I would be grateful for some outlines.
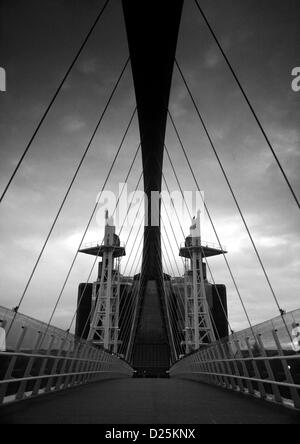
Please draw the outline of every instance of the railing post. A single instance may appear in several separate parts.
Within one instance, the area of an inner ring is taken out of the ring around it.
[[[259,371],[254,355],[251,348],[250,339],[248,338],[246,338],[247,348],[248,346],[249,355],[252,359],[252,364],[254,371],[255,377],[258,379],[262,379],[262,377]],[[267,397],[264,385],[262,382],[258,382],[258,386],[261,398],[264,399],[268,398]]]
[[[201,372],[205,372],[206,370],[205,366],[204,366],[202,357],[200,353],[201,352],[197,353],[197,368],[199,368]],[[203,378],[207,379],[208,378],[204,375],[199,378],[203,377],[202,378],[203,380]],[[184,363],[183,364],[184,366]]]
[[[87,342],[86,343],[82,343],[82,350],[80,354],[80,358],[79,365],[76,371],[77,375],[75,375],[73,382],[74,385],[80,385],[82,379],[82,375],[80,374],[82,371],[85,365],[85,360],[86,360],[89,349],[89,346]]]
[[[94,351],[94,350],[93,346],[88,346],[87,349],[86,363],[85,361],[82,370],[84,374],[82,377],[82,381],[80,381],[84,384],[87,382],[89,375],[86,374],[89,372],[91,365],[91,361]]]
[[[11,379],[17,360],[17,356],[15,355],[13,356],[12,356],[9,364],[4,377],[4,381],[7,380]],[[22,331],[17,344],[15,351],[15,354],[19,352],[23,344],[27,331],[27,327],[22,327]],[[0,385],[0,405],[2,404],[6,395],[8,386],[8,382]]]
[[[210,361],[209,354],[207,348],[205,351],[205,349],[200,353],[203,353],[204,358],[205,356],[205,361],[207,362],[209,374],[209,378],[214,385],[218,385],[218,380],[214,374],[213,375],[214,371],[213,365]]]
[[[199,351],[198,353],[201,358],[203,364],[205,375],[203,376],[205,380],[205,382],[212,383],[212,379],[209,373],[210,373],[209,366],[205,357],[204,351],[201,351],[201,356]]]
[[[219,365],[220,373],[223,373],[224,375],[227,373],[223,362],[221,352],[220,354],[219,344],[216,344],[215,349],[215,354],[217,358],[220,362]],[[225,376],[223,379],[225,385],[227,389],[229,389],[231,388],[230,383],[228,379],[229,378]]]
[[[96,371],[97,363],[97,350],[95,347],[94,349],[91,356],[91,361],[92,361],[90,365],[89,370],[90,372],[94,372]],[[94,379],[96,374],[92,373],[91,374],[87,376],[87,378],[86,382],[92,382]]]
[[[284,352],[282,347],[276,330],[273,330],[272,332],[275,342],[277,346],[279,356],[282,356],[281,362],[284,370],[286,379],[289,384],[295,384],[294,378],[293,377],[288,366],[287,361],[284,357]],[[295,387],[290,387],[290,391],[291,397],[294,403],[295,408],[300,409],[300,399],[298,391]]]
[[[66,368],[69,361],[68,360],[68,359],[70,356],[72,349],[72,341],[70,341],[69,347],[67,352],[66,355],[66,356],[62,362],[62,367],[61,365],[60,372],[61,376],[59,376],[56,383],[55,390],[60,390],[61,388],[62,382],[64,378],[66,379],[66,377],[62,376],[64,374],[66,373]]]
[[[103,363],[103,353],[98,348],[96,355],[96,360],[97,362],[94,369],[95,372],[100,372],[102,371]],[[94,375],[93,380],[94,382],[100,379],[101,377],[101,375],[97,373],[97,374]]]
[[[77,381],[77,377],[76,375],[79,371],[81,364],[81,359],[83,358],[83,354],[85,349],[82,341],[80,341],[78,345],[78,348],[76,352],[77,354],[76,358],[76,362],[74,370],[75,375],[71,377],[70,385],[71,387],[76,385]]]
[[[61,341],[61,345],[56,358],[55,358],[50,372],[50,376],[47,383],[45,391],[47,393],[51,391],[53,386],[53,381],[55,380],[54,375],[56,374],[58,366],[59,361],[64,358],[62,356],[65,344],[67,340],[66,338],[62,338]]]
[[[28,382],[29,381],[22,381],[16,396],[16,400],[20,400],[23,399],[25,394]],[[24,374],[24,378],[26,378],[30,376],[36,357],[34,356],[30,358],[28,363]],[[39,330],[37,340],[35,346],[33,350],[33,354],[37,354],[38,351],[40,346],[42,337],[42,334]]]
[[[40,388],[42,383],[42,379],[40,379],[45,373],[46,368],[49,361],[49,359],[48,357],[51,353],[52,349],[55,339],[54,335],[51,335],[50,343],[46,352],[46,357],[42,359],[42,361],[39,373],[39,379],[37,379],[33,389],[32,396],[37,396],[39,393]]]
[[[237,377],[238,376],[240,377],[235,379],[237,379],[237,385],[242,393],[246,392],[245,391],[245,387],[243,381],[239,378],[242,376],[238,368],[238,366],[236,360],[236,359],[231,348],[231,345],[229,341],[228,344],[228,351],[229,357],[232,361],[232,364],[234,369],[234,373]]]
[[[110,361],[109,363],[110,356],[103,351],[104,358],[103,362],[104,366],[103,364],[104,369],[102,369],[106,372],[108,372],[110,368]]]
[[[215,361],[215,357],[214,357],[212,348],[208,348],[207,351],[208,359],[210,359],[211,363],[211,368],[213,373],[215,373],[214,377],[215,383],[216,385],[220,385],[223,386],[223,382],[222,377],[221,377],[216,374],[220,372],[219,371],[217,365]]]
[[[279,388],[278,388],[274,374],[274,373],[270,364],[262,339],[261,335],[260,333],[257,337],[258,342],[261,350],[262,356],[265,358],[264,361],[267,371],[269,380],[271,381],[271,387],[276,401],[277,402],[282,404],[282,399]],[[276,384],[272,383],[273,380]]]
[[[75,366],[75,370],[78,365],[77,356],[78,358],[79,351],[81,345],[79,341],[76,345],[74,342],[75,349],[73,351],[71,363],[68,369],[68,371],[69,375],[66,377],[63,388],[65,389],[69,387],[69,385],[73,385],[69,381],[74,379],[71,375]]]
[[[248,390],[251,395],[254,395],[254,390],[252,384],[249,377],[249,373],[246,365],[244,359],[240,345],[240,344],[239,340],[235,340],[235,342],[238,352],[239,357],[241,358],[240,362],[241,362],[244,375],[248,378],[246,381],[246,383]]]
[[[98,362],[97,363],[95,369],[95,371],[100,372],[102,370],[103,362],[103,355],[102,351],[98,349],[97,351],[96,358]],[[93,381],[97,381],[99,377],[98,373],[96,376],[95,374]]]
[[[221,342],[219,345],[225,361],[223,361],[226,369],[227,369],[227,374],[231,375],[233,374],[231,365],[230,364],[228,361],[229,357],[229,353],[226,353],[226,351],[225,347]],[[231,376],[230,377],[231,385],[233,390],[237,390],[238,386],[235,378]]]

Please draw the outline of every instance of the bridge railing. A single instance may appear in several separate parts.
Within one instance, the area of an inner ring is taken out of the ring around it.
[[[300,347],[296,347],[300,340],[300,337],[296,337],[293,326],[294,323],[300,323],[300,310],[285,315],[285,319],[288,330],[286,328],[281,317],[277,318],[248,330],[243,331],[199,350],[183,358],[173,365],[170,371],[170,377],[176,377],[187,378],[211,384],[257,397],[268,401],[272,401],[296,409],[300,409]]]
[[[0,308],[0,319],[4,321],[3,326],[7,332],[6,351],[0,351],[0,405],[18,401],[61,390],[105,379],[120,377],[132,377],[133,369],[123,360],[107,351],[96,348],[86,341],[79,340],[73,335],[64,331],[47,325],[22,315],[18,314],[13,324],[14,328],[10,329],[11,322],[14,317],[14,312]]]

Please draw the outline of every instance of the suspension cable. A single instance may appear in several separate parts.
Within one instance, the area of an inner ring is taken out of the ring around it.
[[[253,326],[248,313],[244,302],[239,289],[235,278],[228,260],[225,254],[217,231],[209,209],[202,195],[201,190],[190,161],[185,148],[170,111],[168,111],[168,114],[182,150],[197,188],[199,192],[203,202],[205,210],[207,214],[215,235],[227,267],[242,307],[251,330],[253,331]]]
[[[169,314],[170,320],[169,322],[170,326],[169,328],[172,329],[173,335],[174,340],[175,338],[176,344],[175,342],[176,348],[176,359],[177,361],[179,355],[182,355],[182,341],[180,335],[180,331],[177,327],[176,323],[178,319],[178,314],[176,311],[175,307],[173,305],[173,300],[170,300],[170,296],[176,294],[171,292],[171,294],[166,298],[167,300],[167,310],[169,310]],[[167,273],[172,277],[172,268],[169,269],[167,262],[162,249],[162,261]],[[180,300],[182,296],[179,291],[178,287],[176,287],[177,289],[177,296]],[[166,247],[163,239],[162,237],[163,245],[166,253]],[[182,309],[181,311],[181,317],[182,315]],[[177,299],[174,300],[177,301]],[[184,317],[181,318],[184,319]]]
[[[134,327],[135,323],[140,293],[140,285],[137,283],[131,294],[131,302],[133,303],[127,305],[127,308],[124,304],[123,309],[120,313],[120,319],[125,319],[123,329],[122,335],[123,339],[123,343],[120,349],[120,353],[124,352],[128,360],[129,351],[131,348],[131,342],[134,331]],[[142,235],[137,248],[129,273],[130,277],[133,272],[133,279],[137,272],[140,263],[142,259],[143,249],[141,248],[144,236]],[[144,225],[142,221],[139,229],[133,244],[137,244],[137,240],[139,236],[141,229]],[[125,268],[126,270],[130,260],[129,257]],[[125,290],[124,288],[123,290],[120,300]],[[146,237],[148,240],[148,232]],[[135,262],[136,265],[134,269]]]
[[[222,307],[225,316],[229,327],[232,333],[233,333],[233,329],[232,329],[230,324],[229,319],[222,301],[217,287],[211,270],[209,266],[208,261],[204,253],[203,249],[202,248],[202,253],[204,256],[206,263],[208,267],[218,295],[220,303]],[[236,283],[236,287],[237,293],[247,320],[249,324],[250,328],[253,332],[254,333],[253,327],[247,311],[241,295],[238,288]],[[184,240],[185,238],[185,234],[178,214],[176,209],[174,205],[173,206],[183,237]],[[234,283],[236,282],[230,267],[229,263],[227,263],[227,259],[224,253],[223,255],[224,257],[228,268],[231,273],[232,278]],[[163,175],[164,182],[166,186],[169,193],[170,193],[169,187],[167,182],[164,176]],[[169,222],[171,226],[173,232],[173,236],[176,238],[173,228],[169,218]],[[220,243],[220,247],[222,251],[222,247]],[[168,216],[167,212],[166,213]]]
[[[94,262],[92,266],[88,277],[80,299],[76,310],[69,328],[69,330],[71,329],[74,322],[80,306],[84,296],[88,284],[90,280],[94,269],[98,258],[100,253],[101,246],[100,245],[96,259]],[[131,230],[127,240],[126,244],[128,243],[132,233],[132,230]],[[134,243],[135,244],[141,228],[140,228],[137,233]],[[124,274],[126,270],[129,262],[129,257],[128,259],[124,270]],[[88,322],[91,315],[91,312],[88,320]],[[86,329],[87,325],[86,325],[84,330]],[[138,209],[137,216],[139,211]],[[125,217],[124,224],[126,219]]]
[[[70,276],[73,269],[79,253],[82,245],[90,226],[100,202],[104,189],[105,185],[104,185],[95,206],[86,228],[78,249],[75,255],[70,269],[61,291],[59,295],[48,323],[49,327],[50,326],[62,297]],[[138,147],[130,168],[129,173],[130,174],[138,154],[140,147]],[[93,266],[90,273],[89,278],[91,277],[93,271],[97,261],[98,255],[97,256]],[[123,193],[125,186],[124,185],[118,200],[119,201]],[[124,136],[122,142],[120,146],[122,147],[125,139]],[[114,216],[118,203],[117,202],[113,215]],[[102,245],[103,241],[99,249],[99,254]],[[83,293],[85,292],[86,288],[85,288]]]
[[[200,112],[199,108],[193,96],[192,92],[182,71],[177,61],[176,60],[176,64],[185,85],[195,108],[197,114],[200,120],[216,158],[228,186],[233,199],[235,203],[254,250],[261,267],[266,280],[276,305],[281,316],[286,329],[289,335],[291,336],[288,327],[284,318],[284,312],[280,305],[274,289],[272,285],[268,274],[261,257],[255,242],[240,206],[235,193],[229,179],[213,141],[203,117]]]
[[[230,329],[231,333],[233,333],[233,329],[232,328],[228,317],[228,313],[226,311],[217,286],[207,257],[206,256],[204,251],[202,247],[202,253],[209,271],[212,280],[223,312],[226,318],[228,326]],[[165,149],[170,163],[174,174],[178,185],[184,202],[189,214],[190,219],[192,219],[192,216],[184,195],[182,187],[177,173],[173,162],[168,149],[166,145],[165,144]],[[176,238],[170,219],[170,217],[167,212],[166,212],[173,234],[173,235],[179,249],[179,245]],[[182,232],[185,239],[184,231],[180,220],[180,219],[178,218],[178,221]],[[184,262],[182,257],[183,266]],[[175,214],[178,216],[177,213]]]
[[[85,293],[86,290],[96,264],[98,258],[100,253],[101,247],[102,246],[104,241],[102,241],[101,245],[98,250],[96,258],[92,265],[91,269],[81,296],[78,302],[78,304],[71,322],[68,331],[71,330],[72,326],[74,322]],[[132,206],[132,201],[131,201],[122,225],[121,229],[119,233],[119,237],[120,237],[123,229],[130,210]],[[132,226],[126,242],[126,246],[127,245],[132,234],[133,230],[133,226]],[[142,202],[141,202],[137,211],[134,222],[137,220],[141,206]],[[142,173],[139,178],[139,180],[136,186],[135,190],[135,194],[139,186],[142,177]],[[83,331],[82,335],[83,335],[91,316],[91,311],[90,313]],[[117,204],[113,213],[114,215],[117,208],[118,203]],[[129,261],[129,259],[128,259],[124,272],[124,274]],[[123,188],[122,192],[123,194],[124,186]],[[119,197],[118,201],[119,203],[120,198]],[[139,145],[139,149],[140,147],[142,145]],[[137,240],[135,240],[134,245],[136,241]]]
[[[139,284],[137,283],[136,287],[133,291],[131,295],[131,304],[128,304],[127,307],[123,306],[123,309],[120,314],[120,319],[124,319],[124,324],[122,334],[123,339],[123,343],[120,349],[120,353],[124,354],[128,356],[128,351],[131,347],[131,343],[136,316],[140,292]],[[142,236],[133,261],[130,273],[132,273],[134,265],[136,261],[136,264],[133,275],[136,275],[140,262],[142,259],[143,250],[141,248],[143,237]]]
[[[217,287],[213,276],[206,257],[202,248],[202,253],[204,256],[206,263],[207,264],[214,284],[214,288],[215,288],[224,314],[226,319],[227,324],[231,331],[233,331],[230,324],[227,314],[222,301]],[[170,248],[172,252],[174,261],[176,265],[179,274],[179,270],[172,247],[171,246],[171,242],[165,226],[165,224],[163,224],[164,226],[164,230],[167,237]],[[174,232],[173,228],[171,224],[170,217],[167,212],[165,205],[164,204],[164,208],[170,225],[172,230],[175,241],[177,245],[179,249],[179,245]],[[183,229],[179,218],[178,221],[180,225],[181,230],[183,233]],[[183,264],[184,266],[184,261],[181,257]],[[192,259],[191,254],[190,255],[190,259]],[[170,264],[171,262],[169,258]]]
[[[141,291],[142,287],[141,274],[140,275],[140,279],[136,286],[135,293],[133,293],[132,297],[134,300],[133,304],[134,308],[131,313],[129,321],[127,320],[128,331],[124,339],[124,345],[125,347],[127,342],[127,349],[125,350],[126,354],[126,359],[129,359],[132,353],[133,345],[133,338],[136,333],[137,322],[137,318],[139,310]],[[147,243],[149,236],[149,230],[146,235],[142,236],[141,241],[137,250],[137,254],[140,248],[144,237],[145,243],[143,244]],[[144,252],[142,248],[137,263],[137,269],[142,260],[142,256]],[[127,316],[128,308],[127,311],[123,316]],[[146,248],[149,249],[149,244]]]
[[[218,331],[216,323],[213,316],[212,311],[209,305],[208,304],[209,314],[209,315],[215,331],[216,333],[217,339],[219,340],[221,339]],[[168,256],[171,269],[171,273],[173,273],[173,277],[175,277],[174,270],[171,263],[168,253],[167,253],[167,257]],[[173,322],[175,322],[177,313],[176,312],[174,307],[172,311],[173,313]],[[179,349],[181,352],[181,348],[182,346],[180,343],[179,345]],[[179,296],[181,299],[181,296],[178,288],[177,287]],[[165,243],[164,244],[165,250],[167,251]],[[165,231],[167,235],[166,228],[165,230]],[[165,264],[166,266],[166,262],[165,260]],[[178,334],[178,331],[177,332]]]
[[[100,126],[103,120],[107,110],[112,100],[124,74],[127,68],[130,59],[128,58],[122,71],[115,85],[107,103],[104,109],[93,133],[85,150],[77,168],[69,186],[53,222],[33,269],[28,280],[22,295],[17,306],[14,310],[15,312],[14,317],[11,323],[7,334],[9,334],[14,322],[20,307],[23,302],[26,295],[29,287],[33,279],[39,264],[57,223],[63,209],[71,191],[77,177],[92,144]],[[121,147],[115,157],[109,172],[108,177],[105,184],[106,184],[113,168],[115,164],[122,146]],[[136,113],[136,107],[132,116],[128,130],[131,124]]]
[[[270,149],[281,172],[288,187],[299,209],[300,209],[300,203],[292,186],[283,168],[277,155],[267,134],[260,120],[251,103],[249,98],[236,73],[217,36],[207,18],[205,14],[198,1],[199,0],[195,0],[195,3],[207,26],[214,39],[226,62],[234,78],[238,85],[240,90],[246,101],[252,113],[252,114],[260,129],[266,142]]]
[[[44,113],[27,146],[19,161],[2,194],[0,200],[0,204],[1,204],[9,188],[22,164],[31,146],[44,122],[54,103],[61,90],[63,87],[73,68],[80,56],[88,41],[96,26],[100,20],[110,0],[107,0],[98,15],[95,21],[87,35],[84,40],[80,48],[71,64],[61,82],[49,104]]]
[[[141,272],[140,275],[139,283],[136,288],[136,291],[137,295],[134,309],[132,318],[132,322],[130,334],[128,341],[128,344],[126,352],[126,357],[128,361],[130,357],[132,355],[133,345],[133,341],[132,339],[137,330],[136,329],[135,327],[138,327],[137,320],[139,319],[140,309],[140,297],[144,290],[144,281],[145,279]],[[141,253],[138,262],[138,263],[142,262],[142,255],[148,254],[149,248],[148,241],[149,235],[149,231],[147,231],[145,236],[145,233],[144,236],[144,245],[147,245],[147,249],[145,252],[142,248]],[[138,247],[138,251],[139,249],[141,247]]]
[[[89,315],[86,321],[85,326],[82,332],[81,338],[82,338],[84,333],[87,328],[91,318],[92,312],[92,307],[89,314]],[[131,274],[136,260],[139,249],[141,245],[142,239],[141,239],[134,259],[132,263],[131,268],[129,273]],[[80,305],[81,301],[79,303],[76,311],[71,324],[70,327],[71,329],[72,324],[73,324]],[[142,225],[142,223],[137,233],[134,243],[135,244],[140,233],[140,232]],[[128,259],[125,267],[124,274],[129,262],[129,257]],[[123,289],[123,291],[120,297],[120,301],[125,291],[125,289]],[[120,314],[120,319],[122,315],[123,317],[123,309],[122,312]],[[126,314],[128,311],[128,306],[126,309]],[[85,289],[82,294],[83,296],[85,291]]]
[[[50,318],[48,322],[48,328],[49,328],[53,319],[66,287],[78,256],[82,245],[88,231],[93,219],[100,202],[103,192],[107,184],[113,168],[115,161],[111,168],[108,176],[105,182],[99,195],[96,203],[82,237],[78,248],[76,252],[70,268],[68,272],[62,288],[60,292],[52,313]],[[136,107],[134,112],[127,127],[117,152],[116,160],[123,146],[134,117],[136,113]],[[139,151],[140,149],[140,144],[137,149],[132,162],[128,173],[126,177],[125,182],[126,183],[131,173]],[[84,289],[83,294],[84,295],[89,281],[97,261],[98,255],[97,255],[92,268],[89,275],[88,280]],[[114,210],[113,215],[115,214],[118,204],[122,195],[124,191],[125,185],[124,185]],[[76,311],[68,331],[70,330],[74,321],[77,311]],[[100,254],[100,251],[103,241],[98,251]],[[80,300],[79,304],[82,302]]]
[[[158,247],[156,243],[155,245],[157,253],[156,260],[157,258],[157,263],[160,273],[161,271],[161,276],[162,288],[158,288],[158,291],[163,291],[165,302],[165,310],[167,311],[162,310],[162,313],[164,317],[166,322],[166,326],[169,325],[169,327],[166,332],[169,339],[171,348],[175,357],[175,360],[177,360],[177,354],[174,339],[174,332],[173,332],[171,323],[170,314],[168,306],[168,301],[165,288],[164,272],[163,271],[162,261],[159,261],[159,257],[160,253],[158,250]],[[161,253],[163,259],[163,252],[161,248]]]
[[[221,306],[222,310],[227,322],[228,326],[230,329],[231,333],[233,333],[233,330],[230,323],[227,312],[226,311],[217,286],[211,269],[209,265],[208,260],[204,252],[203,247],[202,249],[202,253],[209,271],[215,289]],[[164,202],[163,203],[164,207],[175,241],[177,244],[178,249],[179,249],[179,245],[176,236],[171,222],[170,217],[166,209]],[[174,208],[177,219],[183,236],[183,239],[185,239],[185,234],[179,217],[177,212],[175,208]],[[164,181],[168,190],[169,190],[169,188],[166,180],[164,176]],[[186,205],[188,209],[188,206],[183,194],[183,198]],[[183,267],[184,266],[184,262],[183,258],[181,258],[183,263]],[[176,261],[175,262],[177,267],[179,266],[178,265]],[[179,186],[182,190],[180,182]],[[190,259],[192,259],[191,254],[190,255]],[[173,255],[174,259],[175,261],[175,257]],[[170,245],[170,241],[169,239],[169,243]]]
[[[171,243],[170,238],[167,232],[166,227],[163,221],[162,220],[162,224],[164,231],[164,232],[167,238],[170,250],[172,252],[174,263],[176,264],[177,272],[180,274],[178,265],[175,259],[174,251],[173,251]],[[170,265],[171,273],[175,278],[175,275],[174,270],[170,256],[168,252],[166,244],[162,235],[162,240],[167,257]],[[180,300],[182,296],[179,291],[179,289],[176,285],[175,287],[179,296],[179,300]],[[184,311],[182,307],[181,309],[181,314],[183,317],[184,319]]]
[[[83,290],[82,293],[81,299],[79,301],[77,309],[73,318],[69,329],[71,328],[76,316],[77,312],[78,309],[81,303],[88,285],[95,267],[101,251],[101,247],[103,246],[104,242],[104,240],[102,240],[101,244],[98,249],[97,254],[91,268]],[[127,214],[123,222],[123,223],[122,227],[119,233],[119,237],[120,237],[127,217],[129,213],[130,209],[132,205],[132,201],[127,211]],[[141,175],[140,177],[136,187],[136,191],[141,179]],[[117,202],[117,204],[113,213],[114,215],[117,208],[118,204]],[[128,242],[132,232],[132,229],[127,240],[127,242]],[[118,200],[118,202],[119,202],[121,195]],[[124,188],[124,186],[122,191],[123,193]],[[113,251],[115,250],[114,248]]]
[[[93,270],[94,266],[93,267],[88,278],[88,280],[85,286],[79,301],[75,312],[69,327],[68,331],[70,331],[74,322],[80,306],[82,301],[89,281]],[[91,316],[92,312],[92,307],[89,314],[89,315],[87,319],[81,335],[80,339],[83,339],[84,332],[86,331],[88,324],[90,321]],[[137,234],[134,243],[135,246],[137,238],[140,232],[141,226]],[[124,271],[125,274],[125,272],[129,263],[129,258],[128,258]],[[132,233],[132,230],[131,230],[126,243],[127,244]],[[136,259],[136,256],[131,267],[130,274],[131,272]],[[140,208],[139,208],[137,212],[136,219],[138,215]],[[121,298],[125,290],[123,288],[123,291],[121,295]],[[140,247],[141,243],[141,241],[139,245]],[[124,224],[126,219],[125,217]]]

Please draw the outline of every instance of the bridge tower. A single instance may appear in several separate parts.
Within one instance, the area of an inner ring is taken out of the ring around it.
[[[215,256],[224,252],[214,247],[202,244],[201,233],[200,212],[198,212],[197,218],[193,219],[190,229],[190,235],[186,238],[184,246],[180,250],[180,256],[185,258],[184,292],[185,304],[185,317],[184,342],[186,354],[190,352],[215,341],[215,330],[212,324],[212,317],[210,311],[210,306],[207,293],[208,283],[206,276],[206,265],[203,261],[204,257]]]
[[[125,248],[121,245],[119,237],[115,234],[115,228],[113,219],[108,217],[108,212],[106,212],[105,231],[104,239],[101,245],[99,244],[87,247],[79,252],[96,256],[102,257],[102,262],[99,263],[99,268],[97,281],[93,283],[92,296],[92,303],[90,328],[87,340],[93,342],[95,346],[100,346],[115,353],[118,353],[119,339],[119,316],[120,294],[120,258],[125,255]]]

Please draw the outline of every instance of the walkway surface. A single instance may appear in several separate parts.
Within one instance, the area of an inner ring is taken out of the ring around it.
[[[119,379],[97,383],[63,392],[5,408],[0,411],[0,423],[5,424],[201,424],[300,424],[300,414],[281,407],[266,404],[261,401],[221,389],[186,380],[164,379]]]

